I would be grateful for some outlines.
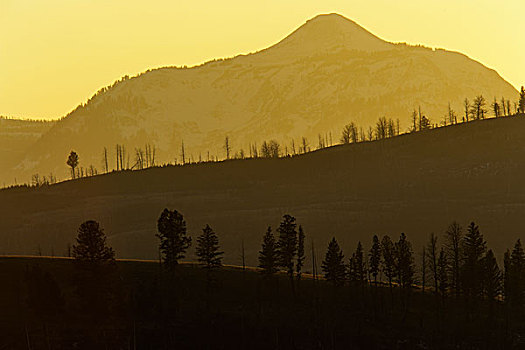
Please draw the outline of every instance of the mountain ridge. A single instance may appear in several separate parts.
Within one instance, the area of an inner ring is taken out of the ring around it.
[[[112,153],[116,143],[126,145],[132,165],[134,150],[148,143],[157,145],[158,162],[180,162],[181,144],[185,144],[188,158],[207,160],[208,155],[221,159],[226,156],[223,147],[224,137],[229,136],[235,153],[246,153],[254,145],[260,146],[264,140],[274,139],[291,149],[291,139],[297,143],[306,136],[312,148],[316,147],[318,135],[337,141],[341,128],[351,120],[366,128],[382,116],[400,118],[402,131],[406,129],[411,110],[420,104],[436,124],[446,110],[448,101],[460,115],[462,100],[482,93],[488,98],[504,96],[513,99],[518,92],[494,71],[467,57],[446,51],[389,43],[380,39],[355,23],[339,15],[330,14],[317,16],[274,45],[261,51],[224,60],[218,60],[190,68],[162,68],[148,71],[135,77],[124,79],[108,88],[103,88],[86,103],[81,105],[59,121],[29,149],[17,165],[7,171],[0,171],[0,179],[9,182],[15,177],[28,178],[35,173],[54,173],[61,180],[69,175],[64,159],[73,148],[79,153],[82,167],[93,165],[99,169],[104,146]],[[355,45],[363,43],[365,50],[355,50]],[[312,43],[311,47],[302,44],[306,41]]]

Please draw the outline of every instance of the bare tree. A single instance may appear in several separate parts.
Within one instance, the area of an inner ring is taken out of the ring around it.
[[[228,136],[226,136],[225,139],[224,147],[226,154],[226,159],[230,159],[231,146],[230,141]]]

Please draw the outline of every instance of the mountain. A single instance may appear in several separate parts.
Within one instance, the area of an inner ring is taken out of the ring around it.
[[[13,166],[21,159],[31,146],[33,144],[54,125],[55,121],[42,121],[32,120],[12,119],[0,116],[0,173]],[[21,182],[25,182],[28,180],[20,177]],[[7,180],[12,181],[13,179]]]
[[[281,216],[286,213],[296,216],[308,236],[307,247],[314,241],[320,260],[329,239],[335,235],[347,253],[353,250],[359,239],[368,250],[372,234],[388,234],[395,238],[402,232],[406,233],[417,252],[425,244],[431,232],[441,235],[452,221],[456,220],[464,227],[474,220],[499,258],[519,238],[524,239],[525,225],[523,218],[525,195],[522,176],[525,172],[525,115],[484,120],[403,135],[385,140],[336,146],[298,156],[275,159],[250,159],[153,168],[140,171],[122,171],[36,188],[15,188],[0,191],[0,254],[35,253],[40,249],[44,255],[65,254],[68,244],[73,244],[79,223],[91,219],[99,221],[107,233],[109,242],[121,258],[157,258],[156,221],[164,208],[176,209],[184,214],[190,235],[196,238],[205,224],[210,224],[218,234],[228,263],[239,264],[241,241],[245,245],[248,265],[255,265],[262,237],[268,226],[278,227]],[[194,260],[193,249],[187,257]]]
[[[482,94],[490,101],[495,96],[515,100],[518,92],[494,71],[460,53],[387,42],[373,35],[352,21],[337,14],[319,15],[310,20],[276,45],[256,53],[213,61],[191,68],[169,67],[149,71],[132,78],[126,77],[113,85],[98,92],[87,102],[59,121],[31,147],[12,169],[0,172],[0,179],[9,182],[15,177],[29,179],[33,173],[47,174],[53,172],[60,180],[69,176],[65,161],[67,154],[74,149],[80,156],[80,166],[93,165],[100,169],[104,147],[109,148],[110,166],[114,165],[116,143],[125,144],[131,167],[134,162],[135,149],[148,143],[156,146],[158,162],[181,162],[181,145],[184,141],[187,160],[207,159],[209,155],[221,159],[225,158],[224,139],[229,136],[235,154],[243,149],[245,154],[253,143],[260,146],[263,140],[275,139],[290,150],[292,139],[297,144],[304,135],[314,149],[318,142],[318,135],[337,143],[342,127],[352,120],[366,129],[382,116],[400,119],[402,131],[408,127],[411,111],[420,105],[435,124],[440,122],[450,102],[461,117],[463,99]]]

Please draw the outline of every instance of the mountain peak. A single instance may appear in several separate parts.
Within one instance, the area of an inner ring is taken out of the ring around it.
[[[343,49],[363,51],[374,51],[387,50],[391,48],[391,44],[377,37],[353,21],[337,13],[332,13],[328,14],[321,14],[309,20],[280,42],[273,47],[282,51],[289,51],[298,55],[336,49]]]

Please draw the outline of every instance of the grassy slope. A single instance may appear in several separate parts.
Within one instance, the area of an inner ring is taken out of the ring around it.
[[[389,288],[334,288],[322,281],[303,280],[295,283],[295,296],[285,275],[269,281],[250,271],[244,273],[238,269],[225,268],[215,272],[212,287],[206,292],[206,274],[203,269],[189,265],[181,266],[174,275],[161,270],[158,264],[141,262],[118,262],[112,279],[96,278],[94,287],[84,283],[82,290],[110,291],[115,298],[107,304],[96,299],[86,308],[76,289],[77,282],[87,276],[70,261],[61,259],[1,258],[0,263],[0,279],[4,287],[0,289],[0,348],[27,348],[27,337],[33,349],[69,349],[73,347],[80,349],[117,349],[128,348],[151,349],[198,348],[229,349],[240,348],[265,349],[312,349],[316,348],[389,349],[503,349],[503,309],[496,304],[492,318],[487,317],[487,305],[482,304],[477,313],[467,315],[464,303],[448,299],[443,303],[429,294],[412,293],[408,299],[395,288],[391,296]],[[52,307],[52,313],[42,315],[29,306],[27,297],[30,284],[26,274],[34,265],[51,274],[58,284],[65,303],[63,309]],[[512,320],[508,338],[519,342],[520,323]],[[515,342],[516,350],[524,344]]]
[[[241,238],[245,241],[248,264],[255,265],[262,235],[269,224],[276,228],[281,214],[288,213],[296,216],[305,229],[308,239],[313,239],[319,251],[323,252],[330,237],[336,235],[347,252],[361,239],[367,248],[373,234],[397,236],[405,231],[418,251],[430,232],[442,233],[453,219],[466,226],[473,219],[479,224],[490,246],[500,254],[525,232],[525,189],[524,183],[525,136],[525,118],[511,117],[468,123],[389,139],[382,141],[335,147],[291,158],[279,159],[237,160],[218,163],[150,169],[136,172],[122,172],[62,183],[47,188],[33,189],[16,189],[0,191],[0,253],[35,253],[40,245],[43,254],[63,254],[76,235],[76,229],[83,220],[96,219],[103,225],[119,257],[156,258],[156,219],[164,207],[175,208],[185,215],[191,235],[195,237],[207,222],[220,234],[227,262],[239,264]]]

